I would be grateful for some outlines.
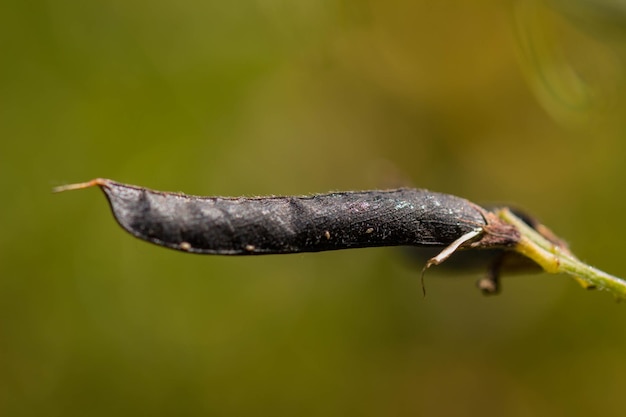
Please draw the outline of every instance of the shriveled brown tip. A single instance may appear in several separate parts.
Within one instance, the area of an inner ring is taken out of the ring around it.
[[[57,193],[67,191],[83,189],[95,186],[105,186],[109,180],[101,178],[97,178],[90,181],[81,183],[71,184],[54,187],[52,191],[53,193]]]

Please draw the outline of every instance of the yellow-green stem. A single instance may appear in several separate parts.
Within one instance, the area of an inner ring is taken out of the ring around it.
[[[521,237],[514,250],[531,259],[549,273],[565,273],[570,275],[586,288],[595,288],[612,292],[618,298],[626,299],[626,281],[599,270],[584,263],[571,254],[546,239],[507,209],[503,208],[497,212],[498,216],[506,222],[513,225],[519,230]]]

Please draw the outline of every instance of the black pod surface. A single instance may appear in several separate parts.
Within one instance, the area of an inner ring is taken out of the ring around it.
[[[485,295],[499,292],[499,276],[503,268],[520,265],[525,268],[532,262],[547,272],[571,274],[585,288],[609,289],[621,297],[626,297],[626,281],[586,265],[573,256],[564,242],[532,217],[521,214],[519,218],[507,207],[489,211],[462,198],[421,189],[403,189],[332,193],[297,197],[266,197],[244,198],[201,197],[156,191],[99,178],[88,182],[57,187],[52,191],[57,192],[99,186],[105,193],[118,223],[134,236],[161,246],[192,253],[233,255],[280,254],[382,246],[416,246],[444,248],[426,262],[422,272],[433,265],[439,265],[460,249],[484,249],[489,261],[488,274],[478,284]]]
[[[99,185],[106,194],[116,219],[123,228],[138,238],[163,246],[192,253],[232,255],[277,254],[385,246],[447,246],[468,232],[487,226],[484,209],[462,198],[420,189],[400,189],[380,191],[343,192],[297,197],[266,197],[244,198],[202,197],[156,191],[103,179],[97,179],[82,186]]]

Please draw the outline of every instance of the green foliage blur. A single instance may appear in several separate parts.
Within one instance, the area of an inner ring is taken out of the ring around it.
[[[626,9],[610,0],[441,2],[328,0],[150,1],[6,0],[0,6],[0,185],[0,416],[623,416],[626,385],[626,307],[605,294],[584,291],[567,277],[542,274],[508,277],[498,297],[483,297],[474,285],[480,274],[459,275],[432,268],[426,275],[427,297],[422,298],[418,270],[398,249],[372,249],[313,254],[243,258],[195,256],[159,248],[126,235],[115,223],[101,193],[95,189],[52,195],[52,186],[104,177],[157,189],[207,195],[293,194],[412,185],[463,196],[482,203],[507,202],[526,208],[568,241],[578,257],[620,277],[626,275],[624,241],[626,126]]]

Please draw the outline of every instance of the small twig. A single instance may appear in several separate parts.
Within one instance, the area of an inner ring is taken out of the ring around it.
[[[531,259],[549,273],[564,273],[568,274],[578,281],[585,288],[590,289],[594,288],[609,291],[620,299],[626,299],[626,281],[599,270],[581,261],[567,251],[547,240],[515,215],[506,207],[495,212],[501,219],[517,228],[521,235],[521,239],[512,249]]]

